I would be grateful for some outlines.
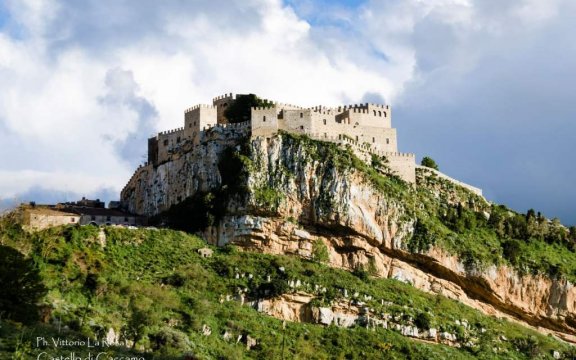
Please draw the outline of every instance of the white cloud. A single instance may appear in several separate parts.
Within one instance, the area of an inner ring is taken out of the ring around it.
[[[558,22],[567,23],[575,7],[567,0],[502,2],[494,0],[412,0],[367,1],[357,8],[306,0],[296,1],[299,5],[289,7],[278,0],[165,2],[146,0],[136,2],[51,0],[7,0],[10,19],[0,38],[0,141],[18,149],[2,146],[2,193],[16,194],[36,185],[63,190],[73,187],[87,193],[106,187],[121,188],[135,166],[127,159],[145,153],[145,138],[155,131],[182,126],[184,109],[227,92],[252,92],[275,100],[307,105],[353,103],[367,97],[382,98],[396,106],[429,101],[451,104],[462,100],[462,81],[483,81],[480,75],[498,77],[498,59],[507,64],[542,58],[535,47]]]

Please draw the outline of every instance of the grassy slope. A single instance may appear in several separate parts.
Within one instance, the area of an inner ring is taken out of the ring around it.
[[[3,320],[0,330],[0,358],[6,358],[20,342],[20,351],[31,357],[41,351],[34,343],[35,336],[93,337],[103,333],[110,327],[124,330],[128,337],[136,339],[139,346],[155,351],[141,355],[147,358],[177,358],[189,350],[201,359],[281,358],[282,340],[285,335],[285,358],[308,359],[412,358],[419,359],[454,359],[481,358],[524,359],[531,351],[549,359],[552,350],[568,351],[566,345],[513,324],[485,316],[474,310],[443,297],[426,294],[398,281],[367,279],[365,274],[353,274],[294,257],[276,256],[239,252],[233,248],[216,249],[213,258],[201,258],[195,250],[206,245],[197,237],[171,230],[134,230],[106,229],[108,241],[104,250],[96,242],[97,229],[90,227],[53,228],[30,236],[12,229],[9,238],[4,237],[4,244],[26,252],[34,259],[49,290],[44,302],[53,306],[52,319],[61,319],[63,329],[59,334],[56,325],[23,326]],[[458,334],[462,339],[479,336],[478,346],[458,349],[412,341],[390,330],[378,329],[374,331],[358,327],[347,329],[307,324],[288,323],[284,334],[281,321],[261,314],[234,301],[220,303],[221,295],[234,294],[238,288],[248,288],[248,294],[257,295],[264,287],[280,293],[288,290],[284,283],[292,278],[327,287],[326,296],[318,301],[326,302],[338,297],[342,288],[373,296],[375,300],[368,303],[371,307],[392,314],[415,318],[422,313],[429,313],[431,326]],[[246,333],[257,339],[259,345],[250,351],[243,350],[243,345],[225,341],[221,335],[226,331],[236,336]],[[106,349],[116,354],[140,354],[131,349]],[[471,326],[470,330],[457,326],[455,320],[467,319]],[[211,327],[212,335],[204,336],[200,332],[205,324]],[[247,277],[236,279],[235,273],[255,275],[251,281]],[[76,353],[85,355],[88,349],[76,348]],[[394,303],[381,306],[380,299]],[[503,342],[499,340],[502,335],[512,341]],[[270,274],[272,283],[264,281]]]

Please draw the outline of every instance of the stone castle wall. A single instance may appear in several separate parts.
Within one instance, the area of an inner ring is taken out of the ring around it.
[[[415,154],[398,153],[397,134],[391,123],[392,110],[389,106],[373,104],[360,104],[331,108],[320,106],[305,108],[295,105],[271,102],[271,107],[251,108],[251,121],[240,124],[229,124],[224,114],[226,110],[236,99],[232,93],[213,98],[213,105],[197,105],[185,111],[184,127],[160,133],[149,140],[148,162],[152,167],[175,159],[174,154],[186,144],[190,144],[189,150],[198,145],[205,137],[206,129],[235,127],[249,134],[252,138],[273,136],[281,130],[297,134],[305,134],[317,140],[330,141],[350,145],[359,157],[369,162],[372,154],[386,157],[390,169],[404,180],[415,184]],[[442,176],[480,195],[482,190],[457,181],[439,173]]]
[[[449,181],[459,186],[463,187],[472,192],[480,196],[483,196],[482,189],[473,186],[460,181],[453,178],[437,170],[428,167],[417,165],[416,168],[421,171],[430,175],[436,176]]]
[[[175,147],[179,145],[185,139],[185,135],[184,128],[177,128],[169,131],[161,132],[156,136],[157,158],[160,163],[168,160],[169,155]]]

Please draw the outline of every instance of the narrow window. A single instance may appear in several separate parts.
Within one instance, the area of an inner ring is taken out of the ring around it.
[[[168,139],[165,139],[163,143],[165,147],[166,146],[168,145]]]
[[[91,216],[91,220],[94,221],[96,220],[96,216]]]
[[[181,138],[179,137],[177,137],[177,142],[178,144],[181,140]]]
[[[192,126],[191,122],[190,124],[189,122],[189,128],[193,127]]]
[[[304,126],[300,126],[300,129],[303,130],[304,130]]]
[[[327,124],[327,120],[325,119],[323,119],[323,124],[326,125]]]
[[[389,138],[386,139],[386,144],[389,144]]]
[[[266,122],[266,116],[263,116],[263,122]]]
[[[300,116],[300,118],[303,118],[303,113],[301,111]]]
[[[327,138],[327,133],[324,133],[324,138]]]
[[[356,137],[356,141],[360,140],[359,139],[357,135]]]
[[[73,217],[70,219],[73,224],[75,222],[75,218]]]
[[[378,116],[380,116],[381,118],[382,114],[381,111],[378,111]]]
[[[373,110],[374,116],[376,116],[376,110]]]
[[[373,143],[375,143],[375,137],[372,138]]]
[[[107,216],[106,219],[106,221],[111,221],[111,216]]]
[[[385,112],[383,112],[383,116],[386,117],[387,115],[387,113]]]

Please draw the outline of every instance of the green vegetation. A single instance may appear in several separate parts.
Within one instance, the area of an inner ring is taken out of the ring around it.
[[[427,167],[437,170],[439,170],[439,168],[436,162],[431,158],[426,156],[425,158],[424,156],[421,162],[421,165]]]
[[[388,199],[403,208],[405,221],[413,221],[415,228],[412,236],[404,241],[405,248],[413,252],[425,252],[432,246],[438,246],[460,257],[469,270],[483,269],[491,265],[510,265],[522,274],[542,274],[556,278],[564,278],[576,283],[576,227],[566,228],[556,219],[549,220],[532,209],[522,215],[501,205],[488,204],[484,199],[461,187],[434,175],[426,176],[417,169],[418,187],[414,190],[400,179],[387,173],[382,167],[386,162],[373,155],[370,166],[357,158],[350,148],[343,149],[335,144],[313,140],[305,136],[280,132],[286,149],[302,145],[306,162],[324,162],[326,172],[320,177],[328,179],[333,175],[329,169],[336,169],[345,176],[353,172],[359,173]],[[338,211],[328,189],[322,189],[318,200],[320,209],[327,214]],[[423,165],[438,168],[433,160],[425,156]],[[285,159],[287,168],[294,159]],[[281,179],[274,179],[276,184],[282,184]]]
[[[275,211],[279,206],[284,197],[282,193],[278,190],[269,186],[257,187],[259,188],[254,189],[254,196],[256,204],[262,210],[269,209]]]
[[[0,318],[9,319],[26,323],[31,323],[38,320],[38,314],[39,310],[36,304],[45,294],[46,290],[41,281],[41,279],[31,259],[27,259],[19,252],[11,247],[0,245],[0,283],[2,288],[0,292]]]
[[[312,253],[312,258],[313,260],[318,262],[325,263],[329,261],[329,254],[328,249],[324,242],[320,240],[316,240],[313,244]]]
[[[233,246],[215,249],[213,257],[203,258],[196,251],[207,245],[198,238],[178,231],[106,228],[106,246],[102,249],[97,240],[98,230],[95,226],[55,228],[32,234],[16,231],[5,245],[18,251],[29,250],[28,262],[34,266],[48,292],[41,301],[51,310],[44,323],[25,325],[2,318],[0,322],[0,358],[35,358],[40,351],[48,351],[55,356],[61,354],[56,349],[37,347],[36,337],[75,339],[102,338],[110,327],[135,346],[100,347],[96,349],[117,356],[141,356],[146,359],[184,359],[186,354],[193,354],[195,359],[278,359],[283,357],[291,359],[405,359],[473,359],[527,359],[536,354],[542,358],[551,358],[552,349],[568,354],[571,350],[567,345],[512,323],[485,316],[459,303],[437,295],[426,294],[395,280],[372,279],[364,270],[351,273],[295,257],[240,252]],[[297,279],[303,281],[300,290],[312,293],[319,287],[318,302],[324,304],[343,299],[342,291],[357,292],[376,313],[384,312],[405,322],[456,334],[459,340],[472,339],[472,343],[459,349],[414,341],[393,330],[378,328],[373,330],[358,326],[349,329],[300,323],[288,323],[284,330],[281,321],[262,314],[234,299],[239,289],[246,289],[247,301],[292,292],[286,282]],[[258,344],[250,350],[235,340],[238,336],[255,338]],[[86,357],[89,348],[71,345],[64,352]],[[457,325],[466,319],[468,326]],[[226,341],[224,334],[229,334],[231,339]]]
[[[246,95],[237,95],[235,101],[227,107],[224,114],[230,123],[235,123],[242,122],[250,120],[251,112],[251,107],[271,107],[272,103],[262,99],[253,94],[248,94]]]

